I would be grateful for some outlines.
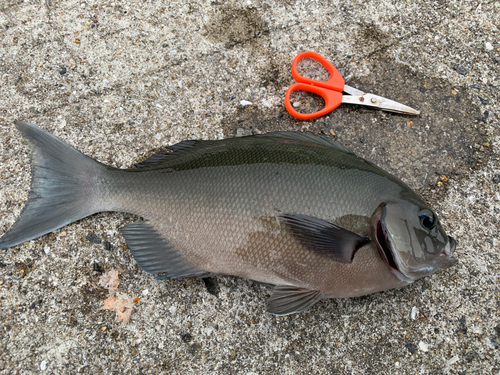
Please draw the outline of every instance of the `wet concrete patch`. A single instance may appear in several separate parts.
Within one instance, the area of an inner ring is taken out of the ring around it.
[[[214,4],[214,14],[205,25],[206,33],[206,37],[213,42],[224,44],[225,48],[229,49],[239,45],[251,44],[252,40],[257,39],[270,33],[267,26],[256,8],[250,7],[242,7],[234,3],[229,3],[224,5]]]
[[[266,58],[261,70],[259,71],[258,76],[262,86],[268,88],[273,88],[278,91],[285,87],[289,84],[291,73],[283,71],[283,67],[289,65],[289,57],[285,54],[281,53],[273,53],[273,51],[268,48],[266,54]]]
[[[377,163],[378,165],[402,178],[414,188],[423,189],[435,187],[439,182],[440,176],[452,177],[456,182],[465,179],[470,170],[480,168],[486,164],[491,155],[490,142],[482,125],[480,109],[474,105],[465,88],[457,88],[443,80],[420,75],[393,60],[386,58],[377,62],[368,76],[348,82],[353,86],[392,99],[420,110],[421,116],[405,116],[367,109],[357,106],[343,106],[326,118],[325,123],[329,126],[358,154]]]
[[[361,56],[367,57],[371,57],[372,55],[385,50],[392,45],[397,42],[397,39],[385,32],[378,26],[372,22],[368,23],[362,24],[360,28],[357,33],[358,35],[358,40],[362,40],[364,43],[357,43],[354,47],[357,52],[356,55]]]

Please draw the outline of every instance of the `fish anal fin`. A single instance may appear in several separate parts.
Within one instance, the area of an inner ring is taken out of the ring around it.
[[[338,225],[316,217],[299,214],[287,214],[281,216],[290,232],[302,245],[311,251],[327,256],[339,262],[346,263],[352,263],[355,254],[358,249],[371,241],[369,238],[360,235]]]
[[[319,291],[310,290],[303,288],[299,288],[291,286],[276,286],[273,291],[267,305],[267,312],[271,314],[282,316],[294,313],[298,313],[303,311],[310,307],[323,298],[323,293]]]
[[[153,274],[162,274],[159,278],[167,277],[172,278],[206,277],[211,274],[205,270],[201,269],[194,266],[166,239],[148,222],[137,222],[121,228],[120,229],[126,240],[128,246],[132,254],[139,265],[145,272]]]

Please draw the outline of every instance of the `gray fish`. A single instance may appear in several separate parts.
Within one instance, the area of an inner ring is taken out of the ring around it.
[[[32,147],[32,184],[28,200],[19,218],[0,240],[0,248],[8,248],[38,237],[92,214],[104,211],[117,211],[138,214],[144,220],[120,228],[133,255],[143,270],[161,277],[206,277],[212,275],[235,275],[275,286],[267,306],[268,313],[283,315],[302,311],[322,299],[360,296],[402,286],[454,264],[455,240],[446,235],[435,214],[406,184],[373,164],[359,157],[337,141],[302,133],[280,132],[216,141],[185,141],[169,147],[172,152],[159,152],[132,169],[120,170],[101,164],[77,151],[52,135],[29,123],[16,121],[16,125]]]

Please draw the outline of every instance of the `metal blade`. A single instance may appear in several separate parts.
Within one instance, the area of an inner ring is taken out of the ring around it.
[[[395,101],[376,95],[363,92],[352,87],[345,85],[343,91],[352,95],[344,95],[342,98],[342,103],[347,103],[352,104],[363,105],[380,109],[385,111],[413,115],[419,115],[420,112],[412,108]]]
[[[350,86],[346,85],[344,85],[344,87],[343,91],[351,95],[361,96],[367,93],[363,91],[362,91]]]

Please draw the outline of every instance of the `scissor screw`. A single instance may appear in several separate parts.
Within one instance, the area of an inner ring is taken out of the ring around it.
[[[372,97],[371,100],[372,103],[376,103],[377,101],[377,99]]]

